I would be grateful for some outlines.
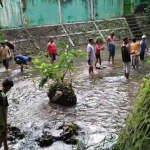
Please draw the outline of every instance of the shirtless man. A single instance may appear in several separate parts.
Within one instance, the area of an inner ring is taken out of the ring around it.
[[[108,35],[107,41],[107,45],[109,53],[108,62],[109,64],[111,59],[112,57],[112,66],[114,66],[114,62],[115,50],[115,42],[116,40],[114,31],[113,33],[112,31],[109,37]]]
[[[6,70],[7,72],[9,68],[9,60],[11,56],[11,53],[9,48],[6,44],[6,42],[2,42],[1,44],[2,46],[0,48],[0,57],[2,58],[3,64]]]

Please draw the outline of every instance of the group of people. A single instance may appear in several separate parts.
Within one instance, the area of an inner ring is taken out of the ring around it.
[[[145,51],[147,50],[148,52],[148,48],[146,44],[146,36],[144,35],[143,34],[142,39],[139,43],[135,37],[133,38],[131,44],[128,43],[130,43],[128,38],[127,37],[123,38],[123,43],[121,46],[121,50],[122,60],[124,64],[124,68],[125,74],[126,79],[129,79],[130,67],[136,68],[139,69],[139,57],[142,62],[144,59]],[[87,46],[87,60],[89,67],[89,73],[90,75],[93,74],[93,65],[97,69],[101,68],[101,50],[104,50],[105,48],[106,47],[101,47],[101,43],[102,43],[100,39],[97,39],[95,47],[95,50],[93,46],[94,42],[94,40],[93,39],[89,39],[89,43]],[[116,40],[115,33],[113,32],[111,32],[106,41],[107,49],[109,53],[108,60],[109,65],[110,63],[111,59],[112,61],[112,66],[114,66],[115,47]],[[97,67],[97,63],[99,62],[99,67]],[[95,63],[94,65],[94,61],[95,59]]]
[[[18,55],[15,49],[14,44],[10,42],[5,40],[6,41],[1,42],[0,51],[0,57],[2,61],[3,65],[4,66],[6,71],[8,71],[9,67],[9,65],[11,58],[14,57],[15,62],[20,65],[20,69],[22,73],[23,71],[23,66],[28,64],[27,63],[27,62],[31,62],[32,58],[30,57],[19,54]],[[13,52],[13,56],[12,55]]]

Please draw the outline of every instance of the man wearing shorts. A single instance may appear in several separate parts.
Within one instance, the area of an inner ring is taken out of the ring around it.
[[[49,56],[51,60],[51,64],[54,64],[54,60],[56,60],[56,47],[53,39],[50,39],[49,43],[47,45],[47,55]]]
[[[108,35],[107,41],[107,45],[109,53],[108,62],[109,64],[111,59],[112,57],[112,66],[114,66],[114,62],[115,50],[115,44],[116,38],[115,37],[115,33],[112,31],[110,35],[109,37]]]
[[[0,48],[0,57],[2,58],[3,64],[6,70],[7,72],[9,68],[9,60],[11,56],[10,50],[8,46],[7,46],[5,41],[1,43],[2,46]]]
[[[0,91],[0,149],[2,145],[2,142],[4,146],[4,150],[8,150],[7,139],[7,110],[9,105],[8,102],[6,94],[13,86],[14,85],[13,82],[7,79],[3,81],[2,88]]]
[[[95,54],[93,46],[94,40],[93,39],[89,39],[89,44],[87,46],[87,60],[89,67],[89,73],[90,75],[93,74],[93,65],[95,57]]]
[[[20,69],[22,73],[23,71],[23,65],[27,65],[27,62],[31,62],[32,58],[27,56],[20,55],[16,55],[14,58],[14,59],[17,65],[18,64],[20,65]]]
[[[123,43],[121,47],[122,60],[124,64],[124,74],[127,80],[128,79],[129,79],[130,70],[131,62],[130,53],[131,55],[130,50],[129,41],[127,37],[123,39]]]

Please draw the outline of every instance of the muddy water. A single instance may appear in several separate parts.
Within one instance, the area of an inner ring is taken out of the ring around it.
[[[41,133],[44,127],[49,126],[52,132],[63,122],[75,122],[80,128],[79,139],[82,141],[83,149],[92,150],[97,146],[100,141],[104,139],[105,136],[119,132],[122,127],[124,126],[125,120],[135,101],[139,88],[139,84],[143,76],[148,73],[150,68],[148,64],[144,63],[141,63],[141,68],[138,70],[131,70],[131,78],[129,82],[126,81],[123,75],[123,71],[119,48],[118,46],[116,57],[115,69],[107,65],[107,51],[102,52],[102,56],[103,60],[102,65],[107,67],[100,70],[94,70],[95,74],[91,77],[89,77],[87,69],[88,67],[86,63],[84,58],[80,58],[76,63],[77,66],[79,66],[80,70],[74,74],[74,86],[75,92],[77,96],[78,102],[76,106],[72,107],[64,107],[53,104],[48,105],[49,100],[46,93],[48,89],[39,89],[37,85],[31,82],[32,72],[27,70],[21,74],[18,67],[11,61],[11,70],[6,74],[1,66],[0,71],[0,81],[7,77],[12,78],[16,84],[8,94],[10,106],[9,109],[9,115],[8,119],[11,124],[18,127],[22,130],[26,132],[26,138],[20,141],[13,145],[11,144],[8,146],[12,149],[17,150],[42,150],[40,149],[49,150],[71,150],[76,149],[76,146],[68,145],[60,141],[54,143],[51,147],[45,148],[40,148],[35,141],[35,140]],[[38,75],[35,75],[38,83],[40,79]],[[107,146],[111,146],[110,142]]]

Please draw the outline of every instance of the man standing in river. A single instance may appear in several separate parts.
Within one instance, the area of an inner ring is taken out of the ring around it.
[[[56,53],[57,55],[55,43],[53,39],[52,40],[52,37],[47,45],[47,56],[49,56],[51,60],[50,62],[52,63],[50,64],[54,64],[54,62],[56,59]]]
[[[8,150],[7,139],[7,109],[9,105],[8,102],[6,94],[13,86],[13,84],[14,86],[13,81],[11,81],[7,79],[3,81],[2,85],[2,89],[0,91],[0,149],[2,145],[2,142],[4,146],[4,150]]]
[[[146,35],[144,35],[143,34],[142,39],[140,42],[140,60],[143,61],[144,59],[145,51],[146,49],[148,52],[148,48],[146,44]]]
[[[131,64],[131,59],[130,54],[132,54],[130,51],[130,47],[128,38],[126,36],[123,40],[123,43],[121,47],[122,60],[124,64],[124,74],[127,80],[128,79],[129,79],[130,70]]]
[[[114,66],[114,62],[115,50],[115,43],[116,39],[114,31],[113,30],[110,34],[110,36],[108,36],[107,41],[106,40],[109,53],[108,62],[110,65],[110,60],[112,57],[112,66]]]
[[[5,68],[6,71],[8,71],[9,67],[9,62],[11,55],[11,53],[9,47],[7,46],[5,41],[1,43],[2,46],[0,48],[0,57],[2,58],[3,64]]]
[[[89,67],[89,74],[92,75],[93,73],[93,65],[95,57],[95,54],[93,46],[94,42],[94,40],[93,39],[89,39],[89,44],[87,46],[87,60]]]

